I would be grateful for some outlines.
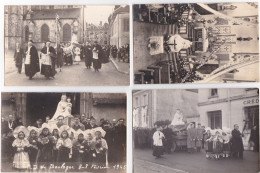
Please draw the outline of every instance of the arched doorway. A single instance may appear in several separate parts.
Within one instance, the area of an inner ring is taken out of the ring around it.
[[[41,41],[44,42],[48,41],[49,39],[49,28],[47,24],[43,24],[41,28]]]
[[[63,27],[63,42],[70,42],[71,40],[71,26],[69,24],[65,24]]]

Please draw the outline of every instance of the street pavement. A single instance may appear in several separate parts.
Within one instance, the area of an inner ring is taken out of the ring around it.
[[[244,160],[233,159],[209,160],[205,158],[205,152],[203,151],[196,153],[190,154],[184,151],[176,152],[169,154],[165,154],[162,158],[156,159],[152,154],[152,149],[134,149],[133,154],[134,160],[134,164],[133,168],[135,173],[255,173],[259,172],[259,164],[258,155],[260,154],[252,151],[244,151]]]
[[[42,74],[38,73],[34,76],[32,80],[30,80],[25,76],[24,71],[24,65],[23,65],[21,74],[18,74],[11,53],[7,53],[9,54],[5,56],[5,85],[8,86],[123,86],[129,85],[129,73],[123,73],[117,70],[114,64],[110,62],[106,64],[102,64],[102,68],[99,72],[95,72],[93,68],[91,69],[86,69],[84,61],[78,65],[74,63],[72,66],[63,66],[62,71],[63,72],[59,72],[57,68],[57,74],[55,75],[55,79],[47,80]],[[122,64],[118,63],[117,64],[122,71],[126,71],[128,66],[129,68],[129,63]]]

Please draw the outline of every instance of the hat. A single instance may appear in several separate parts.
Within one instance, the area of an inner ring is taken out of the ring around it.
[[[101,127],[98,127],[93,129],[94,133],[96,133],[98,131],[101,133],[102,137],[105,137],[106,133]]]
[[[63,125],[58,129],[62,132],[63,131],[67,131],[71,128],[67,125]]]
[[[13,132],[13,136],[16,138],[18,138],[18,134],[21,132],[23,132],[25,136],[25,138],[28,138],[29,136],[29,130],[24,126],[19,126],[15,128]]]
[[[49,124],[45,123],[43,123],[41,128],[39,130],[39,134],[41,134],[43,129],[47,128],[49,131],[50,133],[52,130]]]
[[[90,134],[91,134],[92,137],[96,136],[95,135],[95,131],[92,129],[88,129],[84,131],[84,136],[87,137],[89,133]]]
[[[57,118],[62,117],[64,120],[64,116],[62,115],[60,115],[56,118],[59,119]]]
[[[214,133],[215,135],[218,131],[221,135],[222,131],[221,129],[215,129],[214,131],[216,132]]]
[[[30,133],[32,130],[33,130],[37,132],[38,133],[39,132],[39,128],[37,128],[33,126],[28,126],[27,128]]]
[[[75,131],[74,136],[77,141],[79,135],[82,134],[83,134],[84,138],[85,136],[84,130],[83,132],[81,129],[77,129],[79,130]]]
[[[227,134],[230,133],[231,133],[231,129],[226,127],[224,127],[223,126],[222,131]]]
[[[206,127],[205,130],[206,132],[209,131],[211,132],[213,130],[209,127]]]

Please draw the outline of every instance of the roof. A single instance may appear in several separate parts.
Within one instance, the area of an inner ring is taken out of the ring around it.
[[[58,14],[60,19],[72,19],[80,17],[80,13],[81,9],[79,8],[70,8],[68,9],[50,9],[35,11],[32,12],[31,18],[32,20],[43,19],[54,19],[56,18],[56,14]]]
[[[198,71],[203,74],[209,74],[213,71],[219,67],[219,65],[217,64],[205,64],[200,68],[199,67]]]

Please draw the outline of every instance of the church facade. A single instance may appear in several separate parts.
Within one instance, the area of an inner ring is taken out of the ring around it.
[[[49,40],[54,43],[58,42],[83,42],[83,31],[84,27],[83,16],[83,6],[61,5],[63,6],[5,6],[5,41],[6,49],[14,49],[16,41],[22,44],[29,42],[27,41],[32,39],[39,50],[42,47],[43,43]]]

